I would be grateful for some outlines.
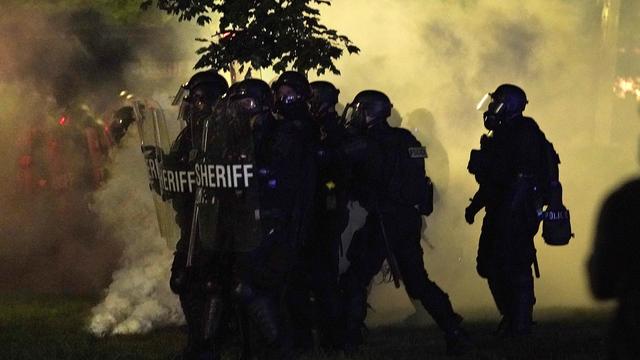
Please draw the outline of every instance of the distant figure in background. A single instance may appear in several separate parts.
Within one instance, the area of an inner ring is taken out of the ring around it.
[[[440,244],[432,242],[434,234],[441,234],[448,233],[451,225],[447,222],[436,220],[443,214],[442,210],[451,205],[442,201],[448,187],[450,174],[449,158],[446,150],[438,138],[435,127],[435,120],[433,114],[425,108],[419,108],[412,111],[404,117],[401,126],[410,131],[427,150],[427,158],[425,162],[426,173],[433,182],[433,191],[434,213],[429,224],[423,217],[422,240],[426,247],[424,256],[425,262],[430,264],[430,272],[449,282],[456,281],[461,275],[462,267],[458,266],[461,262],[463,250],[457,241],[449,237],[439,237]],[[413,305],[417,311],[405,319],[405,323],[409,325],[419,325],[429,320],[428,314],[418,302],[413,300]]]
[[[640,222],[637,217],[640,212],[640,177],[628,182],[613,192],[605,201],[601,209],[597,224],[593,250],[588,263],[588,272],[592,293],[599,300],[617,299],[618,307],[613,323],[610,342],[610,359],[640,359],[640,348],[638,344],[640,337],[640,263],[637,258],[640,253]]]
[[[401,126],[411,131],[414,136],[428,149],[428,161],[426,161],[426,172],[432,179],[434,186],[434,202],[437,207],[438,202],[446,192],[449,183],[450,171],[449,159],[448,154],[441,141],[440,141],[436,132],[434,115],[425,108],[418,108],[409,113],[403,120]]]
[[[403,118],[402,117],[397,109],[393,108],[390,115],[387,120],[387,123],[392,127],[399,127],[401,126],[403,122]]]

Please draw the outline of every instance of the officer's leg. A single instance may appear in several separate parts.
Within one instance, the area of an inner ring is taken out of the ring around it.
[[[318,229],[319,238],[313,252],[316,256],[311,256],[311,279],[312,289],[314,296],[315,314],[314,319],[317,324],[320,341],[320,345],[326,348],[334,348],[338,346],[340,341],[336,327],[340,318],[340,303],[338,283],[339,269],[339,243],[342,230],[336,226],[335,221],[329,221],[320,223],[327,226],[323,229],[321,226]],[[327,215],[331,217],[335,215]]]
[[[511,299],[512,304],[511,311],[511,332],[515,335],[526,335],[530,333],[533,322],[533,307],[535,303],[534,286],[534,282],[530,266],[522,266],[513,271],[511,277]]]
[[[202,341],[200,320],[204,307],[204,299],[200,283],[199,274],[193,267],[186,269],[186,244],[188,237],[183,236],[179,242],[172,266],[170,281],[170,287],[174,293],[178,295],[187,326],[187,344],[183,352],[183,358],[193,358],[205,347]]]
[[[502,318],[499,326],[497,330],[499,334],[511,327],[511,319],[512,307],[510,302],[511,298],[510,293],[510,285],[503,272],[495,271],[491,271],[491,274],[487,278],[488,285],[497,308]]]
[[[343,306],[345,321],[345,329],[344,340],[346,351],[355,350],[363,341],[362,329],[367,312],[367,303],[368,287],[374,276],[378,273],[385,258],[384,245],[378,236],[376,227],[378,223],[369,215],[365,225],[355,233],[347,254],[350,265],[346,272],[340,278],[340,287],[343,297]]]
[[[190,291],[179,294],[179,298],[182,310],[185,317],[187,328],[187,344],[183,351],[183,357],[188,359],[196,356],[205,346],[198,340],[202,337],[198,336],[202,328],[199,325],[199,318],[202,313],[204,305],[197,293]]]
[[[310,298],[311,294],[311,270],[310,263],[316,254],[312,254],[311,244],[307,243],[302,251],[298,254],[294,256],[294,264],[289,277],[286,292],[286,302],[289,315],[291,330],[291,334],[294,348],[304,351],[312,350],[313,346],[312,326],[313,326],[312,306]]]
[[[391,221],[387,221],[387,233],[392,243],[407,293],[410,298],[420,300],[425,309],[444,332],[447,342],[448,352],[456,352],[466,346],[466,335],[459,326],[463,318],[454,312],[448,295],[434,282],[430,280],[424,266],[423,257],[423,251],[420,244],[420,230],[421,224],[419,214],[415,214],[396,218]],[[461,344],[463,340],[465,344]]]
[[[487,280],[489,288],[497,308],[502,317],[500,324],[496,332],[501,333],[508,330],[511,326],[511,315],[512,311],[511,296],[511,286],[509,278],[509,271],[505,269],[504,256],[500,256],[505,250],[500,248],[500,240],[505,238],[505,231],[503,222],[500,215],[493,211],[488,211],[484,218],[480,238],[477,259],[477,271],[479,275]]]
[[[250,321],[255,327],[257,332],[265,345],[265,349],[260,351],[266,358],[287,359],[291,357],[291,345],[284,321],[285,315],[283,293],[286,277],[290,268],[292,257],[292,252],[288,245],[283,242],[279,232],[275,232],[265,239],[258,248],[248,253],[238,254],[237,262],[236,279],[233,285],[233,292],[236,298],[240,302]]]

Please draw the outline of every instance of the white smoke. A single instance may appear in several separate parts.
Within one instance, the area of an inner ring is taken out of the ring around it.
[[[88,330],[97,336],[145,333],[155,328],[184,322],[178,299],[169,289],[169,281],[172,252],[161,237],[156,218],[154,205],[148,185],[145,163],[137,143],[137,135],[133,126],[123,140],[122,147],[115,150],[114,161],[110,168],[112,177],[102,189],[95,194],[95,209],[105,226],[113,229],[114,237],[125,245],[120,268],[113,275],[113,281],[106,290],[104,300],[93,309]]]

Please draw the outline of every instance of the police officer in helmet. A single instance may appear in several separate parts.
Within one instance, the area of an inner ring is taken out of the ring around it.
[[[490,133],[481,137],[481,149],[472,151],[468,168],[479,184],[479,188],[465,212],[465,219],[470,225],[474,222],[476,214],[484,208],[486,212],[482,225],[477,258],[477,270],[480,276],[486,279],[497,307],[502,316],[499,332],[509,336],[527,335],[531,332],[533,307],[535,303],[532,266],[537,270],[536,251],[533,240],[539,226],[542,206],[547,202],[545,194],[560,186],[557,177],[557,165],[559,161],[554,150],[549,159],[550,144],[534,120],[522,114],[528,102],[525,92],[520,87],[510,84],[503,84],[482,100],[490,100],[483,114],[484,124]],[[555,171],[547,170],[555,167]]]
[[[251,324],[251,333],[258,335],[257,341],[264,346],[261,352],[266,358],[286,359],[291,357],[290,345],[285,335],[281,299],[291,261],[292,248],[288,241],[288,222],[291,217],[292,194],[286,186],[293,181],[287,178],[291,164],[287,154],[277,149],[277,126],[271,112],[273,108],[273,97],[269,85],[259,79],[247,79],[231,87],[225,98],[226,114],[208,123],[207,132],[211,142],[204,154],[206,161],[210,166],[249,167],[251,175],[236,185],[226,184],[210,190],[215,197],[218,210],[201,220],[216,224],[212,231],[203,234],[205,241],[211,243],[219,263],[216,267],[216,277],[221,283],[221,292],[228,288],[233,301],[240,306]],[[212,328],[220,330],[220,323]]]
[[[192,266],[187,265],[195,198],[193,193],[175,193],[172,198],[172,204],[176,212],[176,221],[180,229],[180,238],[176,246],[176,251],[171,270],[170,286],[173,292],[179,295],[180,300],[187,324],[188,336],[188,342],[183,352],[183,357],[187,359],[196,358],[215,359],[210,340],[206,338],[202,321],[205,315],[207,298],[205,288],[210,276],[210,265],[212,258],[200,248],[200,243],[195,241]],[[212,71],[202,71],[193,75],[189,81],[181,87],[181,95],[188,93],[181,100],[180,120],[186,121],[186,126],[180,133],[173,143],[168,157],[174,159],[176,163],[183,165],[185,169],[192,169],[193,165],[192,152],[200,142],[204,119],[211,115],[212,108],[229,87],[226,80],[220,75]]]
[[[355,350],[363,341],[361,330],[367,311],[367,288],[371,280],[380,270],[385,258],[398,288],[400,279],[404,284],[408,295],[413,299],[419,300],[445,334],[448,354],[463,352],[469,345],[468,338],[460,326],[462,318],[454,312],[448,296],[428,276],[424,266],[420,241],[422,220],[420,216],[429,214],[429,201],[426,197],[428,183],[424,169],[426,151],[410,132],[401,128],[393,128],[387,123],[392,107],[390,100],[384,93],[374,90],[366,90],[359,93],[345,111],[344,117],[353,137],[350,144],[345,147],[347,155],[353,162],[352,195],[368,212],[365,225],[355,233],[347,254],[350,264],[348,270],[341,276],[340,283],[344,298],[346,321],[346,350]]]
[[[278,130],[276,137],[275,151],[290,155],[290,166],[284,169],[287,181],[282,185],[287,187],[294,196],[292,206],[289,237],[294,253],[286,297],[291,320],[292,339],[294,346],[299,350],[308,350],[313,345],[309,327],[311,320],[309,317],[308,296],[309,271],[305,271],[306,265],[303,250],[310,240],[311,225],[315,217],[313,213],[317,174],[317,156],[319,137],[319,126],[314,121],[310,112],[309,102],[312,95],[310,85],[304,74],[293,71],[286,71],[272,84],[275,100],[275,112]]]
[[[335,108],[338,102],[339,90],[332,84],[326,81],[315,81],[310,84],[311,89],[310,108],[312,119],[320,131],[320,139],[317,147],[315,161],[318,167],[314,200],[313,219],[310,225],[311,230],[301,250],[300,265],[294,276],[297,280],[296,286],[290,290],[291,310],[294,315],[297,345],[308,350],[314,345],[312,331],[316,330],[318,345],[327,350],[334,350],[339,347],[342,340],[339,334],[340,303],[338,287],[339,255],[341,247],[341,235],[348,222],[346,179],[346,165],[340,155],[340,148],[344,139],[345,132]]]

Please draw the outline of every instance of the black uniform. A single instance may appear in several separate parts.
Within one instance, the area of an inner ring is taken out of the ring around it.
[[[538,212],[543,206],[542,194],[536,191],[541,182],[540,176],[546,141],[543,134],[533,119],[521,116],[512,119],[494,130],[492,136],[483,136],[481,151],[486,157],[486,168],[476,171],[476,177],[480,186],[472,201],[470,207],[474,213],[485,207],[486,213],[482,226],[477,259],[477,271],[480,276],[487,279],[497,307],[504,318],[507,330],[516,333],[526,333],[530,331],[532,309],[535,302],[533,286],[532,265],[535,259],[536,251],[533,240],[539,226]]]
[[[346,170],[340,151],[344,136],[344,128],[339,124],[336,112],[331,112],[314,121],[320,125],[321,137],[320,143],[315,147],[317,170],[315,191],[313,195],[313,209],[308,227],[292,277],[292,286],[288,294],[294,329],[294,340],[298,347],[309,349],[313,344],[313,331],[317,332],[316,336],[320,346],[327,349],[333,349],[339,346],[342,340],[339,333],[340,305],[338,282],[341,235],[348,222]]]
[[[176,222],[180,229],[180,238],[177,243],[174,258],[171,269],[172,275],[170,284],[173,291],[178,294],[187,325],[188,335],[188,343],[184,353],[185,358],[196,357],[198,353],[207,352],[209,345],[205,337],[202,322],[204,316],[206,300],[205,284],[213,277],[212,267],[215,261],[211,255],[202,249],[200,242],[196,241],[193,253],[193,264],[191,268],[187,268],[187,259],[191,234],[191,230],[194,208],[194,193],[185,192],[172,194],[172,204],[176,214]],[[191,125],[187,125],[181,132],[172,146],[169,157],[188,169],[192,163],[189,158],[190,151],[192,150]]]
[[[395,257],[407,294],[413,299],[419,300],[446,335],[449,352],[460,350],[457,346],[464,335],[459,325],[462,318],[453,311],[448,295],[429,279],[423,263],[423,251],[420,244],[421,232],[421,215],[427,207],[425,196],[427,185],[424,170],[424,158],[426,154],[421,145],[410,132],[404,129],[390,127],[385,120],[389,109],[383,109],[381,119],[371,123],[367,120],[378,113],[372,105],[372,115],[360,114],[361,128],[366,127],[364,136],[356,136],[346,148],[346,152],[355,160],[353,172],[353,195],[368,212],[365,225],[355,233],[347,254],[351,265],[339,280],[345,296],[346,314],[347,347],[357,346],[362,342],[361,329],[367,310],[367,288],[373,278],[380,270],[385,258]],[[353,103],[358,103],[361,95],[363,99],[357,108],[369,108],[368,101],[376,102],[380,99],[388,100],[381,92],[366,91],[358,95]],[[410,169],[402,164],[411,164]]]
[[[320,342],[323,347],[333,348],[341,345],[340,333],[337,329],[341,311],[338,282],[339,276],[339,264],[342,247],[342,241],[341,236],[349,221],[347,181],[349,169],[340,151],[345,141],[346,136],[344,127],[339,124],[339,119],[336,113],[330,112],[320,119],[322,137],[320,145],[318,181],[315,200],[315,220],[312,233],[314,237],[311,241],[309,255],[311,270],[312,290],[315,301],[316,315],[316,321],[320,334]]]
[[[186,358],[216,359],[217,354],[212,347],[212,333],[206,316],[211,313],[210,307],[215,305],[210,295],[215,284],[213,271],[218,262],[210,251],[204,248],[202,241],[194,241],[191,264],[188,260],[191,240],[192,231],[195,197],[195,193],[186,191],[171,194],[172,204],[176,212],[176,222],[180,229],[180,238],[177,244],[170,281],[171,290],[179,296],[188,329],[188,343],[182,354]],[[198,148],[201,141],[204,119],[211,115],[212,107],[228,88],[226,80],[217,73],[210,71],[204,71],[195,74],[181,89],[180,96],[185,90],[190,93],[182,100],[181,117],[187,124],[173,143],[170,152],[164,158],[165,165],[171,163],[171,167],[192,172],[194,163],[193,150]]]
[[[288,176],[290,193],[293,197],[291,217],[289,224],[289,240],[294,251],[286,286],[285,302],[288,312],[289,328],[289,339],[294,347],[300,350],[308,350],[313,344],[311,332],[312,318],[309,303],[309,273],[307,269],[308,264],[303,252],[310,243],[314,212],[314,196],[317,178],[317,157],[319,137],[319,128],[312,118],[308,101],[312,91],[304,74],[288,70],[282,74],[272,86],[274,92],[277,126],[279,134],[277,147],[291,149]]]
[[[610,359],[640,359],[640,349],[637,342],[640,337],[640,284],[637,280],[640,275],[640,264],[637,260],[637,256],[640,252],[640,245],[638,238],[640,227],[637,216],[640,211],[640,179],[636,179],[619,188],[607,198],[602,207],[597,225],[593,252],[589,261],[589,273],[592,292],[599,299],[617,299],[618,307],[613,324],[610,342]]]

